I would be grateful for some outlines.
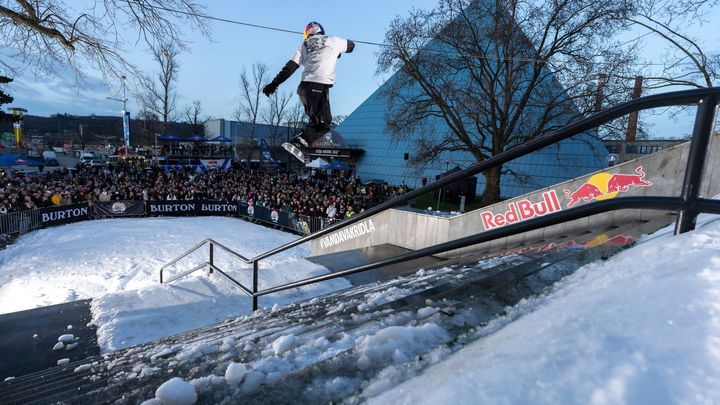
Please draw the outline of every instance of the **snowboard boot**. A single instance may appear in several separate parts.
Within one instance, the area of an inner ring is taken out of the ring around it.
[[[290,140],[289,144],[290,143],[294,145],[299,148],[306,148],[310,145],[309,144],[305,138],[303,136],[303,132],[300,132],[300,133]]]

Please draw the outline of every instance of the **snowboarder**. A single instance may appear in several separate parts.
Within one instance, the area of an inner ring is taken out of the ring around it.
[[[302,65],[304,67],[300,84],[297,91],[308,118],[308,122],[303,130],[288,143],[284,143],[283,147],[300,160],[305,161],[301,148],[307,147],[330,130],[332,119],[329,100],[329,89],[335,83],[335,70],[336,62],[342,53],[351,53],[356,45],[352,41],[334,36],[326,36],[323,28],[318,22],[310,22],[304,29],[304,40],[291,58],[273,80],[262,89],[263,93],[268,97]]]

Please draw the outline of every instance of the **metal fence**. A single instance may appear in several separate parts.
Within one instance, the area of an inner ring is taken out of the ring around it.
[[[42,222],[40,219],[40,214],[38,210],[29,210],[25,211],[8,213],[0,215],[0,235],[7,237],[16,237],[23,234],[42,227]]]

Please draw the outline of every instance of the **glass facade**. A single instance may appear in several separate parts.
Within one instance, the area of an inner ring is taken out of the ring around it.
[[[430,182],[443,173],[457,166],[464,168],[475,162],[474,157],[468,152],[445,152],[429,163],[418,165],[411,164],[419,133],[400,139],[395,139],[386,127],[386,115],[395,108],[389,104],[384,88],[396,76],[393,76],[344,120],[336,129],[346,140],[350,148],[360,148],[365,150],[356,167],[356,173],[363,181],[380,179],[394,185],[405,184],[411,187],[419,187],[423,178]],[[586,174],[607,167],[608,151],[600,140],[589,134],[582,134],[504,165],[501,181],[501,197],[510,198]],[[422,134],[426,139],[429,134],[440,134],[448,130],[440,120],[425,125],[426,131]],[[480,173],[477,184],[477,195],[481,194],[485,187],[484,177]],[[556,81],[552,79],[550,86],[560,86]]]

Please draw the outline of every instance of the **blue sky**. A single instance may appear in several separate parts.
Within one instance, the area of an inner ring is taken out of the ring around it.
[[[256,61],[268,64],[272,78],[289,59],[302,40],[302,36],[212,21],[208,21],[212,31],[212,41],[190,31],[186,37],[191,40],[188,52],[181,54],[178,88],[178,109],[194,100],[201,99],[205,114],[219,118],[232,118],[239,103],[239,76],[244,66],[249,69]],[[393,1],[371,0],[360,2],[318,1],[310,2],[288,1],[236,1],[221,0],[207,2],[207,14],[218,17],[301,32],[308,21],[319,21],[325,28],[327,34],[365,41],[382,42],[386,28],[396,15],[404,15],[412,6],[424,8],[436,5],[436,0]],[[106,100],[107,96],[120,98],[117,86],[109,88],[97,78],[91,76],[79,87],[68,81],[52,77],[34,77],[29,75],[17,78],[8,90],[15,98],[13,105],[27,108],[30,114],[47,115],[58,112],[77,114],[117,114],[120,108],[120,102]],[[358,45],[353,53],[338,60],[336,84],[331,91],[333,114],[349,114],[384,81],[375,76],[377,46]],[[129,52],[129,59],[150,73],[156,69],[145,46]],[[293,92],[299,82],[299,71],[281,87],[280,91]],[[129,101],[129,109],[134,113],[139,110],[132,97]]]
[[[188,30],[186,37],[190,42],[188,51],[180,55],[177,108],[179,112],[194,99],[202,100],[204,114],[217,118],[234,119],[234,112],[239,104],[239,77],[243,67],[250,68],[256,61],[269,65],[271,77],[285,64],[303,38],[299,35],[242,26],[209,20],[208,24],[212,31],[212,41]],[[329,34],[362,41],[382,42],[386,28],[396,15],[405,15],[412,7],[429,8],[437,5],[437,0],[368,0],[360,2],[347,2],[318,0],[311,2],[289,1],[244,1],[215,0],[207,2],[207,15],[301,32],[308,21],[319,21]],[[91,72],[79,86],[72,80],[55,77],[18,76],[8,89],[15,98],[13,105],[27,108],[30,114],[45,115],[56,113],[112,115],[119,114],[120,103],[106,98],[119,98],[119,83],[112,83],[110,88]],[[373,92],[386,78],[375,76],[377,46],[358,44],[354,52],[338,60],[336,85],[330,90],[333,114],[349,114]],[[678,122],[661,116],[652,118],[652,131],[661,137],[674,137],[690,131],[692,126],[688,121],[692,114],[683,114]],[[135,48],[132,36],[128,59],[149,73],[156,70],[145,45],[139,42]],[[705,44],[720,44],[720,33],[709,22],[695,31]],[[301,74],[297,73],[279,88],[281,92],[294,93]],[[658,46],[653,40],[646,42],[646,53],[653,59],[659,57]],[[129,110],[135,115],[139,109],[135,99],[130,95]],[[80,6],[89,2],[80,0],[69,0],[68,3]],[[719,17],[720,13],[715,10],[709,18]]]

